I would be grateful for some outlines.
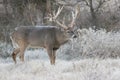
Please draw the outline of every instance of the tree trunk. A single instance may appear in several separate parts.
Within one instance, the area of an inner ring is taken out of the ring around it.
[[[7,0],[3,0],[3,3],[6,15],[8,15],[8,13],[7,4],[8,4]]]
[[[46,2],[46,6],[45,17],[49,17],[49,14],[51,14],[51,0],[47,0]],[[48,25],[49,24],[50,24],[47,18],[44,22],[44,23]]]
[[[97,17],[96,19],[96,14],[94,10],[93,4],[93,0],[89,0],[90,2],[90,8],[92,20],[92,25],[95,26],[95,29],[98,28]]]

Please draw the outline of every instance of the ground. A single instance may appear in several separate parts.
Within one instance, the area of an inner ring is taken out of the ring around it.
[[[29,51],[28,51],[25,57],[25,62],[23,63],[18,60],[17,58],[18,62],[17,64],[14,64],[13,59],[12,61],[11,57],[10,57],[6,59],[0,59],[0,80],[119,80],[120,78],[120,59],[95,59],[91,58],[89,59],[71,60],[68,61],[66,60],[57,59],[55,65],[50,65],[49,60],[47,55],[39,56],[38,52],[36,51],[37,54],[32,55],[33,52]]]

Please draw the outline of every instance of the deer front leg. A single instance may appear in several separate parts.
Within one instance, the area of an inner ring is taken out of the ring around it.
[[[52,56],[53,64],[55,64],[56,56],[56,50],[53,50],[53,55],[52,53],[53,58]]]
[[[54,52],[52,48],[47,48],[48,55],[50,60],[51,65],[55,65],[55,56]]]
[[[17,55],[20,51],[20,49],[18,48],[14,50],[12,54],[12,57],[15,63],[16,63],[16,57]]]

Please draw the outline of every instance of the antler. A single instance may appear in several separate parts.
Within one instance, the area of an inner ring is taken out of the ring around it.
[[[56,11],[56,14],[54,10],[53,13],[49,15],[50,17],[49,16],[49,21],[53,21],[59,25],[61,25],[59,26],[65,29],[68,29],[73,27],[75,23],[77,17],[80,11],[80,9],[78,5],[75,6],[75,9],[73,9],[72,14],[72,19],[71,23],[67,26],[59,21],[57,19],[60,14],[62,11],[64,7],[64,4],[63,6],[58,8],[57,13]]]
[[[50,14],[48,15],[50,16],[45,18],[50,20],[48,21],[55,21],[63,9],[64,6],[60,7],[59,7],[57,11],[57,12],[56,14],[54,10],[52,14]]]
[[[75,23],[76,20],[80,12],[80,8],[78,4],[75,8],[75,11],[72,11],[72,18],[73,18],[69,26],[70,28],[74,27]]]

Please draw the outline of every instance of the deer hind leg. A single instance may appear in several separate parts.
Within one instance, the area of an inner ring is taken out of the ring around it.
[[[13,51],[12,56],[12,57],[15,63],[16,63],[16,58],[17,54],[21,51],[19,50],[21,49],[17,48]]]
[[[20,48],[20,50],[19,57],[22,62],[24,62],[24,53],[26,49],[26,46],[24,46]]]
[[[48,55],[50,60],[51,65],[55,65],[55,54],[53,49],[51,48],[47,48]]]

